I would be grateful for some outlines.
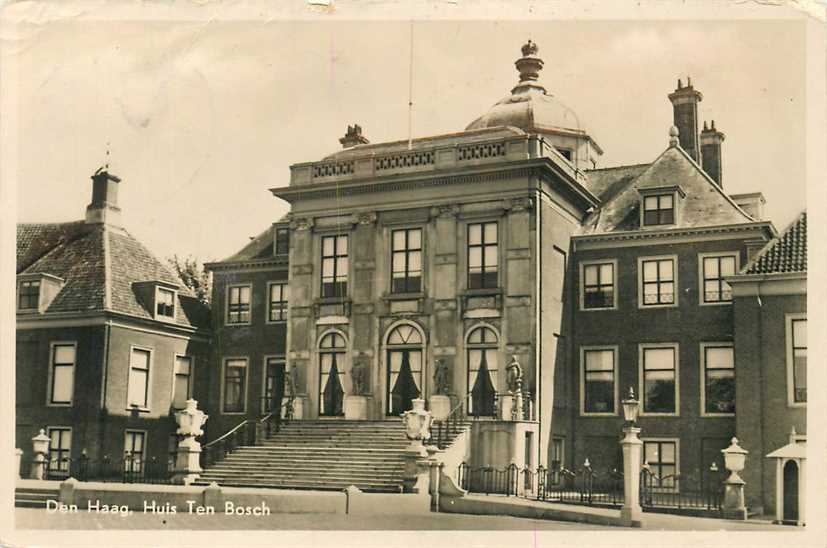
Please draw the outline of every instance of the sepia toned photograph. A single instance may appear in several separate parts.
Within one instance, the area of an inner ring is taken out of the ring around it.
[[[211,531],[205,542],[237,546],[240,532],[270,532],[270,543],[351,545],[329,536],[277,541],[292,531],[466,532],[486,546],[482,531],[547,534],[596,544],[636,530],[641,545],[669,532],[719,532],[731,546],[797,536],[808,547],[823,517],[824,440],[808,443],[808,209],[809,181],[824,179],[812,169],[813,125],[824,120],[823,16],[801,10],[747,19],[721,16],[568,18],[519,12],[515,17],[363,16],[349,4],[303,2],[277,16],[238,9],[208,14],[194,6],[135,6],[35,3],[3,7],[2,86],[3,369],[8,390],[7,420],[10,529],[3,533],[21,545],[68,542],[58,531],[159,532],[152,545],[191,542],[183,534]],[[547,544],[518,535],[513,546]]]

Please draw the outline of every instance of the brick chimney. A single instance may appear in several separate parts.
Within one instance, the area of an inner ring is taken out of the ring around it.
[[[93,182],[92,199],[91,203],[86,207],[86,223],[101,223],[119,226],[121,221],[120,216],[121,210],[117,204],[117,195],[120,178],[108,173],[106,166],[98,169],[91,178]]]
[[[705,121],[700,137],[702,164],[703,170],[717,183],[719,187],[722,187],[722,166],[721,145],[725,138],[724,133],[718,131],[715,126],[715,121],[712,119],[710,128]]]
[[[698,117],[697,106],[704,96],[692,87],[691,79],[687,78],[687,85],[683,86],[680,78],[677,83],[677,89],[667,96],[673,105],[673,123],[679,130],[680,145],[695,161],[700,163],[700,151],[698,131]]]
[[[338,140],[345,149],[361,144],[368,144],[369,142],[367,138],[362,135],[362,128],[357,123],[352,126],[348,126],[346,135]]]

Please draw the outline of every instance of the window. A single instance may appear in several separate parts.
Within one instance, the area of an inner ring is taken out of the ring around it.
[[[805,314],[789,314],[787,318],[787,358],[788,372],[787,376],[788,386],[788,403],[793,406],[807,404],[807,321]]]
[[[498,284],[498,227],[496,222],[468,224],[468,289],[496,288]]]
[[[50,440],[48,458],[49,459],[48,468],[49,472],[55,474],[64,474],[68,475],[70,470],[71,445],[72,437],[72,430],[67,427],[47,427],[47,434]]]
[[[643,218],[644,226],[663,225],[669,225],[674,224],[675,220],[674,207],[674,194],[662,194],[664,195],[646,196],[643,197]]]
[[[422,287],[422,229],[404,229],[392,231],[392,293],[413,293],[420,292]]]
[[[165,318],[174,319],[175,315],[175,292],[171,290],[162,288],[157,288],[156,299],[156,315]]]
[[[289,292],[289,286],[285,283],[272,283],[268,285],[269,296],[268,313],[268,322],[274,322],[283,321],[287,319]]]
[[[583,414],[616,414],[617,391],[616,382],[616,348],[583,348],[581,356],[582,366],[582,390],[581,409]]]
[[[640,346],[642,392],[643,396],[642,413],[651,414],[678,414],[677,371],[678,367],[677,354],[677,345],[664,345]]]
[[[224,361],[224,398],[223,413],[243,413],[245,409],[246,395],[247,358],[231,358]]]
[[[343,406],[344,392],[340,369],[344,367],[344,360],[346,349],[346,344],[343,336],[335,332],[327,333],[321,340],[319,348],[320,379],[319,384],[319,416],[340,416],[344,415]]]
[[[132,348],[130,360],[130,369],[128,383],[128,407],[136,406],[143,409],[148,408],[148,397],[149,383],[150,361],[151,353],[148,349]]]
[[[735,413],[735,398],[736,394],[734,356],[734,350],[731,344],[701,344],[702,358],[702,371],[703,385],[701,394],[703,414],[709,415],[730,414]]]
[[[124,472],[126,475],[135,474],[139,474],[143,471],[143,467],[145,458],[145,439],[146,435],[145,431],[125,430],[124,453]]]
[[[340,298],[346,296],[347,292],[348,266],[348,235],[337,235],[322,237],[322,261],[321,294],[323,298],[336,297]]]
[[[192,358],[189,356],[175,355],[173,390],[173,408],[178,409],[182,409],[186,407],[186,401],[191,397],[192,383]]]
[[[676,268],[677,259],[673,257],[660,257],[656,258],[639,258],[640,284],[640,295],[643,297],[638,300],[642,307],[673,306],[677,304],[676,283]]]
[[[241,285],[239,286],[228,286],[228,293],[227,318],[227,324],[247,324],[250,322],[251,300],[251,285]]]
[[[702,255],[700,257],[702,268],[702,284],[701,291],[703,304],[717,303],[730,303],[732,300],[732,293],[730,285],[723,278],[734,275],[737,271],[737,255],[731,255],[707,256]]]
[[[284,358],[278,357],[267,357],[265,363],[265,377],[263,401],[262,408],[264,413],[268,413],[277,408],[280,408],[284,394],[285,366],[285,362]]]
[[[560,153],[564,158],[570,162],[572,161],[573,156],[573,152],[572,150],[567,148],[555,147],[558,153]]]
[[[288,254],[289,250],[289,228],[277,228],[275,238],[275,255],[283,255]]]
[[[581,264],[582,297],[581,308],[586,310],[595,309],[615,308],[615,274],[616,262],[612,262],[596,263],[591,264],[587,263]]]
[[[19,283],[18,296],[18,309],[22,311],[36,310],[39,308],[40,280],[35,280],[33,281],[22,281]]]
[[[648,464],[648,468],[653,477],[651,479],[653,487],[675,488],[676,484],[675,479],[678,473],[678,445],[676,440],[648,440],[644,439],[644,462]]]
[[[53,343],[51,351],[51,382],[49,403],[53,405],[71,405],[73,400],[74,378],[76,358],[76,343]]]
[[[475,329],[469,334],[467,342],[468,362],[468,375],[467,384],[469,393],[468,414],[474,416],[495,416],[496,383],[498,376],[498,360],[499,354],[497,334],[490,328],[482,326]]]

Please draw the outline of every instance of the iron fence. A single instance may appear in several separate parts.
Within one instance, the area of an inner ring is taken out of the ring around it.
[[[624,474],[616,469],[597,471],[587,461],[580,469],[572,470],[563,467],[543,468],[520,468],[514,464],[499,468],[488,466],[473,467],[464,462],[458,467],[457,478],[460,487],[473,493],[492,495],[519,496],[549,502],[616,508],[622,507],[624,500]],[[723,476],[714,465],[699,476],[685,477],[674,475],[659,477],[644,464],[640,478],[640,501],[643,511],[685,513],[706,516],[716,516],[720,514],[723,498]]]
[[[129,483],[171,484],[174,470],[174,454],[166,459],[154,457],[146,458],[140,455],[132,455],[126,454],[123,458],[114,459],[105,454],[101,459],[91,459],[83,454],[76,458],[65,457],[58,459],[46,459],[44,474],[44,479],[55,480],[61,480],[71,477],[80,481],[89,481]]]

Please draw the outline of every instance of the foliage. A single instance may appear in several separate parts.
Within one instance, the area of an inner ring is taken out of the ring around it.
[[[175,255],[167,260],[185,286],[191,290],[202,303],[209,304],[211,295],[212,282],[210,273],[204,269],[203,264],[196,258],[191,256],[181,257]]]

